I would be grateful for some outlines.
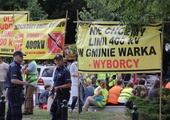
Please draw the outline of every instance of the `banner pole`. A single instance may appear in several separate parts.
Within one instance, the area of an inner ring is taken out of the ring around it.
[[[67,31],[66,30],[67,26],[68,14],[68,10],[66,10],[66,19],[65,28],[64,32],[65,30],[64,39],[64,43],[65,45],[65,40]],[[62,49],[63,50],[64,46]],[[62,52],[63,52],[64,51],[62,51]]]
[[[80,100],[79,102],[80,96],[80,83],[79,76],[78,79],[78,120],[79,120],[79,112]],[[79,21],[79,20],[78,16],[79,12],[77,8],[77,21]],[[77,24],[77,29],[78,27],[78,22]],[[78,72],[78,76],[80,75]],[[79,66],[79,62],[78,65]],[[78,58],[77,57],[77,59],[78,59]],[[79,68],[80,67],[78,67],[78,68]]]
[[[13,34],[14,32],[15,24],[15,19],[14,10],[13,12],[13,21],[12,25],[13,24],[12,28]],[[14,33],[13,35],[12,40],[13,38],[12,42],[13,40],[13,46],[14,48],[13,48],[15,52],[15,44],[14,39],[15,34]]]
[[[162,19],[162,27],[161,40],[161,48],[162,46],[161,51],[161,66],[160,64],[161,70],[160,83],[160,96],[159,107],[160,105],[159,110],[159,120],[163,119],[162,118],[162,115],[161,110],[162,112],[161,107],[162,109],[162,103],[161,105],[162,101],[162,82],[163,72],[162,74],[163,68],[163,49],[164,49],[163,45],[164,41],[163,43],[164,39],[163,40],[164,35],[164,19]]]

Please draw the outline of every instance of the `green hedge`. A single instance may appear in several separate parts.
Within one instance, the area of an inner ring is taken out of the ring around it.
[[[132,96],[129,100],[133,102],[133,104],[138,106],[139,120],[159,120],[159,106],[160,98],[156,98],[153,100],[152,101],[145,99],[139,98],[141,97]],[[162,116],[162,120],[170,120],[170,90],[168,89],[162,88],[162,105],[161,110]],[[132,115],[132,110],[127,110],[126,114],[131,117]]]

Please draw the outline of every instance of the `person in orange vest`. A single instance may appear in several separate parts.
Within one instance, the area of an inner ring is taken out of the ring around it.
[[[109,104],[118,104],[118,98],[120,95],[122,89],[124,85],[122,80],[117,80],[116,83],[116,85],[112,87],[109,91],[107,102]]]
[[[169,88],[170,90],[170,82],[168,82],[165,86],[165,88]]]

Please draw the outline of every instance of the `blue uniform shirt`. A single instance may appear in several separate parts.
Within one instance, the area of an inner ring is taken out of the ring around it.
[[[56,87],[64,84],[71,83],[71,77],[70,73],[68,69],[62,65],[60,68],[56,68],[55,70],[55,74],[53,79],[54,83],[54,87]],[[69,89],[71,88],[66,88],[61,90],[67,91],[71,90]]]
[[[11,79],[17,79],[22,81],[23,80],[21,71],[21,67],[20,64],[15,61],[13,61],[10,65],[7,71],[7,73],[4,84],[4,88],[15,87],[15,83],[14,85],[11,81]]]

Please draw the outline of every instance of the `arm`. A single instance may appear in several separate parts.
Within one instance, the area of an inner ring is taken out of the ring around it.
[[[26,85],[26,86],[30,84],[26,81],[22,81],[17,79],[11,79],[11,81],[13,84],[22,85]]]
[[[58,89],[62,89],[71,87],[71,83],[67,83],[67,84],[62,85],[55,87],[54,86],[55,91],[56,93]]]
[[[28,67],[28,65],[27,63],[23,69],[22,68],[22,73],[26,74],[26,71]],[[28,74],[28,73],[27,72],[27,74]]]
[[[76,77],[82,78],[81,77],[83,76],[80,74],[78,74],[78,70],[76,69],[78,69],[76,65],[76,63],[72,63],[71,68],[70,66],[70,70],[71,76]]]
[[[97,96],[102,95],[102,93],[101,88],[100,88],[98,93],[92,96],[92,98],[95,98]]]

